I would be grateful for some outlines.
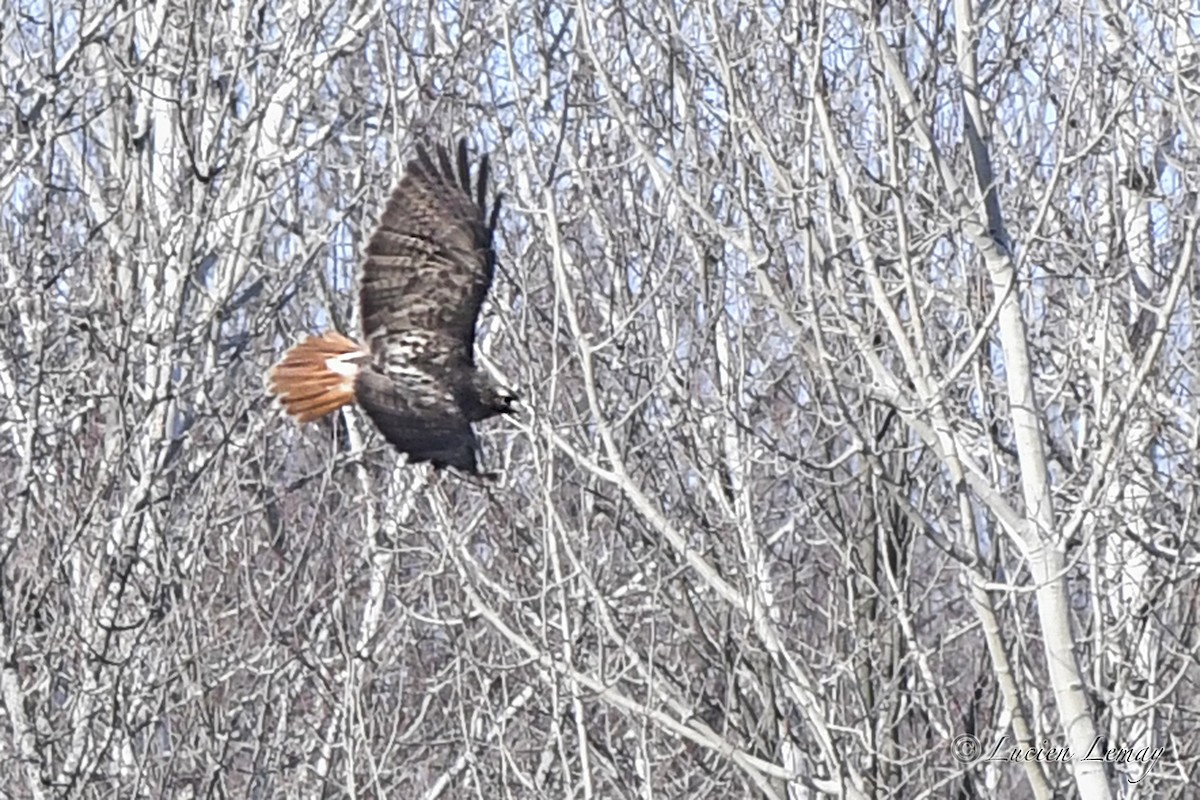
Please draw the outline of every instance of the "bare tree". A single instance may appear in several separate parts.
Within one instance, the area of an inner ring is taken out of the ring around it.
[[[1194,332],[1200,77],[1194,12],[1166,5],[918,4],[582,3],[30,3],[13,0],[0,30],[0,654],[0,791],[7,797],[973,797],[1188,797],[1196,775],[1196,423]],[[285,347],[313,330],[355,328],[354,267],[375,213],[413,144],[465,134],[492,158],[504,194],[499,274],[483,318],[478,359],[526,399],[519,418],[482,425],[486,463],[505,472],[492,489],[404,463],[352,408],[301,430],[265,400],[264,373]]]

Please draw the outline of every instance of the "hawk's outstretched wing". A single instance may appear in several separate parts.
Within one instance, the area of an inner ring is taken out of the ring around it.
[[[360,283],[361,320],[364,336],[378,366],[427,364],[434,370],[472,365],[476,319],[495,272],[493,236],[500,205],[498,196],[488,214],[486,196],[489,166],[487,155],[480,159],[476,187],[473,193],[465,138],[458,143],[455,161],[442,145],[432,155],[420,147],[393,191],[367,247]]]

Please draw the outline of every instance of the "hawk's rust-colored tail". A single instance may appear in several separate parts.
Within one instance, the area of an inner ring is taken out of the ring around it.
[[[361,345],[335,331],[330,331],[318,336],[311,336],[287,350],[281,360],[268,372],[268,391],[278,396],[286,412],[302,423],[314,420],[355,401],[355,380],[362,362],[370,355]]]

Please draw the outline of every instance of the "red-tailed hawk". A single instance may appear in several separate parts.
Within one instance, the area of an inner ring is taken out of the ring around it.
[[[500,205],[499,195],[487,212],[488,157],[481,157],[474,194],[465,140],[459,141],[456,162],[445,147],[438,146],[433,157],[421,146],[390,196],[377,227],[368,242],[360,276],[360,314],[364,345],[333,331],[309,338],[289,349],[269,373],[269,391],[278,396],[285,410],[302,423],[320,418],[345,405],[357,402],[390,444],[408,455],[409,463],[431,462],[437,469],[450,466],[476,476],[478,443],[470,423],[515,411],[516,393],[498,385],[474,363],[475,322],[495,274],[494,232]]]

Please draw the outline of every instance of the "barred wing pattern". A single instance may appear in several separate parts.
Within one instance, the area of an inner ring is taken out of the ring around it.
[[[495,264],[493,235],[501,200],[498,196],[489,215],[485,207],[489,165],[487,156],[481,157],[476,191],[473,198],[465,139],[458,143],[456,164],[445,147],[437,147],[434,157],[422,148],[406,168],[404,176],[392,192],[378,226],[368,244],[360,282],[362,329],[372,351],[384,364],[422,362],[445,367],[472,365],[476,318],[493,279]]]

